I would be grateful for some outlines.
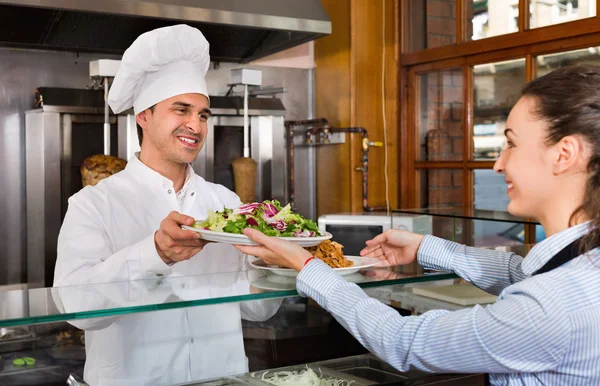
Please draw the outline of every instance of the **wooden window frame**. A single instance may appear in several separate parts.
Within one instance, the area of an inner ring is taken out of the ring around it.
[[[467,37],[466,0],[456,0],[456,44],[406,53],[408,33],[403,33],[405,26],[409,25],[409,2],[402,2],[399,10],[402,23],[400,30],[401,38],[399,74],[400,90],[399,124],[400,132],[400,174],[398,190],[402,207],[416,207],[420,197],[418,173],[423,170],[434,169],[463,169],[464,204],[468,207],[473,206],[473,171],[479,169],[491,169],[495,161],[479,161],[473,160],[472,128],[473,124],[473,81],[472,70],[474,65],[524,58],[526,69],[526,83],[536,76],[535,56],[568,51],[600,45],[600,0],[596,0],[596,16],[589,18],[533,29],[529,29],[529,0],[519,0],[519,32],[476,40],[468,40]],[[457,68],[462,68],[464,100],[463,107],[463,135],[464,141],[462,161],[423,161],[415,159],[420,145],[418,138],[417,108],[418,76],[426,73]],[[525,224],[525,243],[535,243],[535,225]]]

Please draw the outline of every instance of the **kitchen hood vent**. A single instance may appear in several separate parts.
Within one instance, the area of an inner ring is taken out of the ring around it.
[[[199,28],[210,43],[210,54],[213,61],[245,63],[315,39],[331,33],[331,23],[319,0],[0,0],[0,46],[9,47],[75,51],[111,54],[121,54],[141,34],[156,28],[183,23]]]

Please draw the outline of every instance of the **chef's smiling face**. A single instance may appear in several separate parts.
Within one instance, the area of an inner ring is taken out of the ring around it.
[[[138,114],[137,121],[144,130],[142,146],[142,151],[149,153],[173,163],[183,164],[194,162],[206,138],[207,132],[207,122],[211,114],[207,97],[200,94],[181,94],[157,103],[153,109],[148,109]]]
[[[522,97],[511,111],[507,120],[505,133],[506,139],[506,145],[494,167],[495,171],[504,175],[508,186],[507,193],[510,200],[508,211],[513,215],[539,218],[540,214],[545,212],[555,199],[557,189],[561,190],[553,173],[553,158],[555,154],[553,147],[546,144],[548,123],[534,115],[535,100],[529,97]]]

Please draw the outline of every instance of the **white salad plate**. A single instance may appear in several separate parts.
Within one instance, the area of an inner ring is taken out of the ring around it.
[[[250,283],[253,287],[264,290],[275,291],[279,291],[296,290],[296,279],[297,278],[272,274],[269,274],[265,276],[254,280]],[[359,273],[353,273],[351,274],[344,275],[344,279],[349,282],[355,283],[359,283],[372,281],[370,278]]]
[[[182,228],[183,229],[199,233],[204,240],[228,244],[247,245],[260,245],[243,234],[236,234],[206,230],[183,225]],[[303,247],[312,247],[332,238],[332,233],[326,232],[324,236],[316,237],[276,237],[280,239],[293,242]]]
[[[343,268],[333,268],[339,275],[346,276],[358,272],[359,270],[375,266],[379,261],[375,258],[355,256],[344,256],[349,260],[354,262],[354,266]],[[299,273],[293,269],[276,266],[267,265],[262,259],[256,259],[249,262],[252,266],[258,269],[264,270],[275,275],[290,277],[296,277]]]

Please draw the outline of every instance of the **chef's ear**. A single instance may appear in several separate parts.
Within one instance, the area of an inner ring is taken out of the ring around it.
[[[148,121],[148,117],[146,113],[149,110],[144,110],[136,115],[136,120],[137,124],[144,128],[146,127]]]

